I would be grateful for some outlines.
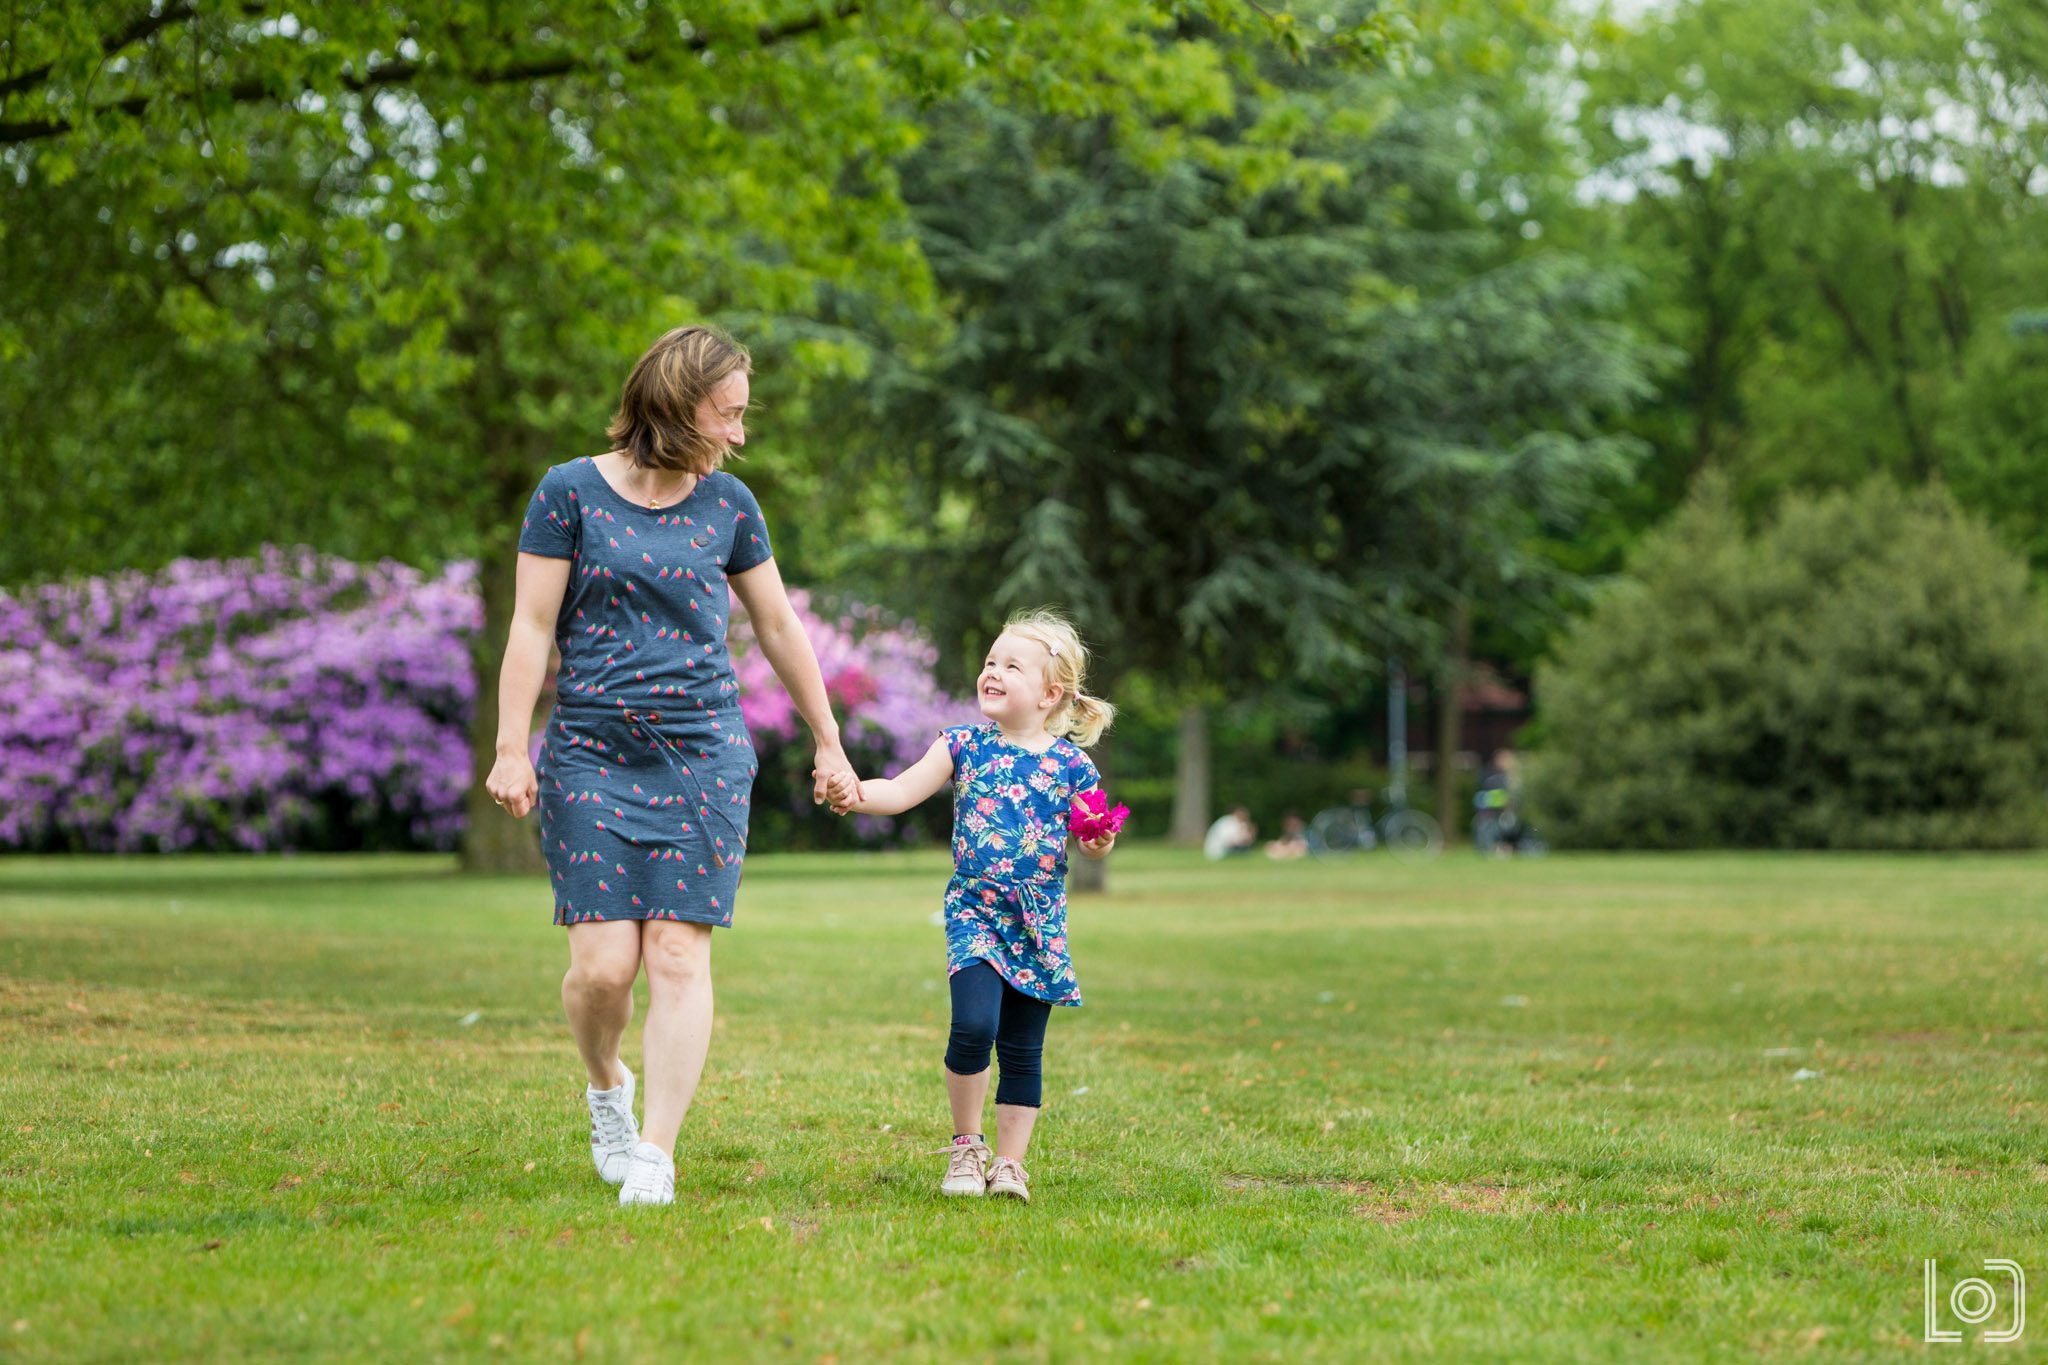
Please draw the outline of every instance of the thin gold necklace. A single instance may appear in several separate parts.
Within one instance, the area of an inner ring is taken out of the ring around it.
[[[657,497],[651,490],[647,496],[647,505],[650,510],[657,510],[666,503],[675,499],[667,497]],[[684,476],[686,480],[692,477],[687,471]],[[678,485],[679,494],[681,484]]]

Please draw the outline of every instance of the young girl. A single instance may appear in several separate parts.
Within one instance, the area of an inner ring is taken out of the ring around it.
[[[842,778],[830,786],[834,807],[874,814],[899,814],[934,794],[951,779],[955,798],[954,873],[944,897],[952,1014],[945,1074],[955,1133],[941,1190],[949,1195],[1030,1197],[1022,1164],[1041,1101],[1040,1057],[1050,1006],[1082,1003],[1067,946],[1064,882],[1070,800],[1099,786],[1098,770],[1080,748],[1093,743],[1112,720],[1113,706],[1082,691],[1087,656],[1073,627],[1056,613],[1042,609],[1013,616],[989,651],[976,688],[985,724],[948,728],[917,763],[892,779],[854,783]],[[993,1158],[981,1132],[992,1044],[1002,1069],[996,1096],[997,1139]],[[1112,833],[1079,846],[1089,858],[1105,857],[1116,839]]]

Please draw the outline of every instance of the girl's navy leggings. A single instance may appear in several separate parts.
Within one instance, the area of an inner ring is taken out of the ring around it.
[[[1042,1096],[1041,1063],[1043,1041],[1052,1005],[1030,997],[1009,985],[986,961],[977,961],[951,975],[952,1023],[944,1064],[957,1075],[975,1075],[987,1070],[993,1044],[1001,1069],[995,1098],[997,1103],[1040,1108]]]

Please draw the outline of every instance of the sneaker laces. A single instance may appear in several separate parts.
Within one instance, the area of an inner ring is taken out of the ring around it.
[[[601,1145],[613,1148],[630,1145],[638,1140],[622,1084],[613,1091],[590,1095],[594,1140],[599,1140]]]
[[[946,1178],[976,1174],[974,1170],[965,1163],[967,1159],[977,1155],[986,1163],[991,1150],[983,1143],[954,1143],[930,1153],[934,1155],[944,1154],[950,1157]]]
[[[994,1159],[989,1171],[990,1182],[1006,1168],[1013,1172],[1018,1182],[1028,1184],[1028,1178],[1020,1160],[1013,1158],[998,1156]]]

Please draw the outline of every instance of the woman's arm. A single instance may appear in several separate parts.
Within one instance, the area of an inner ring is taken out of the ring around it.
[[[865,814],[892,815],[901,813],[925,801],[944,787],[953,774],[954,766],[948,742],[942,734],[916,763],[892,779],[873,779],[861,784],[855,799],[845,802],[846,808]],[[843,782],[834,784],[834,803],[836,809],[847,792]]]
[[[790,602],[773,558],[731,577],[729,581],[751,621],[756,640],[813,735],[816,752],[814,771],[814,805],[824,801],[826,785],[834,774],[843,773],[854,781],[857,795],[861,786],[846,756],[815,653]]]
[[[495,764],[485,783],[488,793],[514,817],[524,817],[537,801],[537,780],[530,753],[532,715],[545,677],[554,628],[570,577],[571,560],[521,552],[517,560],[514,608],[499,681],[499,714]]]

